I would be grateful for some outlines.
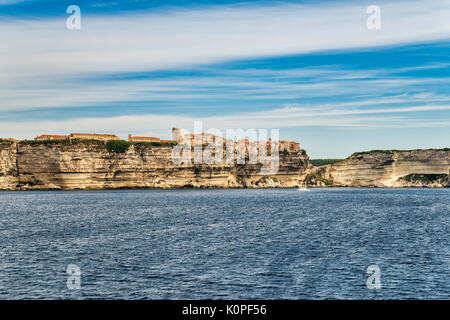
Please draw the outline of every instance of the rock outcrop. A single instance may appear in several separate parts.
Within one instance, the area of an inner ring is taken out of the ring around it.
[[[177,165],[172,162],[171,154],[172,146],[154,146],[142,144],[131,145],[125,153],[109,153],[102,142],[65,142],[35,143],[29,142],[7,143],[0,145],[0,189],[7,190],[33,190],[56,189],[69,190],[84,189],[151,188],[165,189],[170,188],[239,188],[294,187],[298,185],[299,173],[305,170],[310,163],[307,154],[298,154],[280,155],[279,171],[272,175],[265,175],[261,173],[262,165],[254,164],[187,164]]]
[[[15,142],[0,140],[0,190],[39,190],[54,189],[58,190],[136,188],[155,188],[160,189],[179,188],[279,188],[303,186],[320,187],[450,187],[449,178],[450,150],[375,151],[356,153],[345,160],[334,164],[318,167],[312,166],[306,153],[280,154],[279,170],[276,174],[261,174],[262,164],[174,164],[171,157],[172,147],[140,144],[132,144],[125,153],[113,153],[107,151],[103,142],[77,141],[37,143],[23,141]]]
[[[425,150],[415,150],[407,151],[385,150],[356,153],[341,162],[326,166],[309,168],[303,175],[302,179],[307,186],[328,186],[351,187],[445,187],[450,186],[449,181],[450,149],[442,149],[438,150],[430,149]]]
[[[18,183],[18,179],[19,175],[17,169],[17,144],[10,141],[0,141],[0,189],[7,190],[15,190]]]

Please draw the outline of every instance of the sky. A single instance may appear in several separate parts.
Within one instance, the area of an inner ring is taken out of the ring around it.
[[[204,129],[216,128],[224,131],[229,128],[279,129],[281,139],[298,141],[312,158],[345,158],[354,152],[377,149],[409,149],[450,147],[450,0],[368,1],[252,1],[221,0],[217,1],[75,0],[0,0],[0,137],[31,139],[40,134],[67,134],[72,132],[115,133],[125,140],[128,134],[170,138],[172,126],[193,130],[194,121],[202,120]],[[81,9],[81,30],[69,30],[66,25],[68,6],[76,4]],[[368,29],[366,22],[371,14],[366,11],[371,4],[380,7],[381,29]]]

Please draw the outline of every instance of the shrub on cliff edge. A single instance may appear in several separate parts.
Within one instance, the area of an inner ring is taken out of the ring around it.
[[[321,166],[331,164],[333,164],[345,160],[343,159],[310,159],[311,164],[313,164],[315,166]]]
[[[174,146],[178,144],[175,142],[167,142],[155,141],[153,142],[133,142],[134,145],[138,147],[156,146],[158,147],[161,146]]]
[[[10,140],[0,138],[0,145],[8,146],[12,146],[10,145],[14,144],[14,142]]]
[[[111,140],[105,146],[108,152],[113,153],[125,153],[128,149],[131,144],[130,142],[123,140]]]
[[[24,145],[37,146],[35,145],[54,146],[70,146],[79,145],[81,144],[87,146],[93,146],[102,147],[104,146],[104,142],[99,140],[91,139],[55,139],[53,140],[44,140],[40,141],[32,140],[23,140],[19,142],[19,144]]]

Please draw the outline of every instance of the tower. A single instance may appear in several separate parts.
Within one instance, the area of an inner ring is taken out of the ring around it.
[[[182,133],[182,129],[180,128],[172,128],[172,140],[177,142],[179,143],[183,141]]]

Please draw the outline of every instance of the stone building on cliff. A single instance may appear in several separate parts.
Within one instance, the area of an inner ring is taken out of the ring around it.
[[[128,141],[131,142],[160,142],[160,139],[156,137],[150,137],[136,136],[132,136],[130,133],[128,136]]]
[[[40,135],[34,138],[36,139],[33,140],[37,141],[41,141],[58,140],[64,140],[68,139],[68,136],[66,135],[48,135],[44,134],[46,135]]]
[[[109,134],[95,134],[77,133],[73,133],[69,135],[69,139],[77,139],[96,140],[104,141],[106,142],[112,140],[119,140],[119,138],[117,135]]]
[[[106,141],[115,140],[119,140],[118,136],[110,134],[95,134],[77,133],[73,133],[69,135],[52,135],[46,134],[37,136],[34,140],[37,141],[61,140],[79,139],[94,140]]]

